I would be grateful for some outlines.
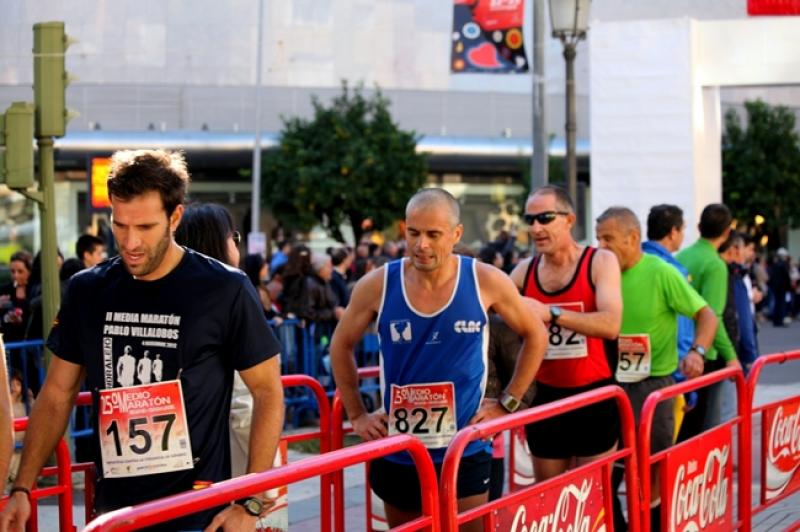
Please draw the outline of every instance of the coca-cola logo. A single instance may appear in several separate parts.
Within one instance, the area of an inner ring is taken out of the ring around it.
[[[783,405],[779,406],[775,412],[770,429],[768,453],[769,459],[779,470],[786,471],[794,470],[800,458],[800,413],[800,403],[796,404],[794,412],[784,413]]]
[[[579,488],[575,483],[563,487],[552,512],[541,515],[527,523],[527,509],[525,505],[519,505],[514,516],[509,532],[590,532],[591,518],[585,514],[587,501],[590,496],[593,484],[592,480],[588,478],[584,480]]]
[[[730,445],[724,445],[710,450],[706,457],[705,463],[701,471],[697,460],[690,460],[680,465],[677,470],[672,492],[670,515],[673,530],[702,530],[719,519],[725,518],[728,504],[729,481],[726,471],[730,453]]]

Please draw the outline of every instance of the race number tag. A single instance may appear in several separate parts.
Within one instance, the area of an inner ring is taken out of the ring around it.
[[[180,380],[144,385],[100,390],[99,433],[104,478],[131,477],[190,469],[194,466]]]
[[[417,437],[428,448],[440,448],[448,446],[457,431],[454,384],[450,381],[440,383],[416,384],[404,386],[391,385],[391,397],[389,417],[389,435],[408,434]]]
[[[586,337],[562,326],[551,323],[548,327],[548,346],[545,356],[545,360],[554,360],[583,358],[588,356],[587,344]],[[584,309],[582,301],[573,303],[558,303],[557,306],[563,309],[582,313]]]
[[[651,369],[651,354],[649,334],[641,334],[639,335],[620,335],[618,339],[618,362],[616,374],[617,381],[623,383],[633,383],[641,381],[649,377]]]

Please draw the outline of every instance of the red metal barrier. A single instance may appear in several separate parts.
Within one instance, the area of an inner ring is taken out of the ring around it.
[[[755,392],[759,377],[764,366],[772,364],[782,364],[788,361],[800,361],[800,351],[762,355],[754,363],[747,381],[750,404],[753,418],[758,414],[762,415],[761,432],[761,444],[760,467],[761,475],[759,503],[752,510],[754,515],[800,491],[800,394],[755,407]],[[800,519],[788,527],[800,527]]]
[[[76,530],[73,520],[73,490],[71,476],[71,464],[67,442],[62,438],[58,443],[55,450],[57,466],[43,469],[40,475],[44,476],[56,474],[57,478],[57,485],[49,487],[35,487],[30,492],[31,514],[27,530],[34,531],[38,530],[38,502],[41,498],[58,496],[59,520],[59,531],[64,532],[72,532]],[[21,432],[27,429],[28,417],[14,419],[14,432]],[[0,508],[5,507],[9,497],[3,497],[0,501]]]
[[[334,450],[343,448],[345,434],[352,432],[352,425],[344,423],[344,407],[338,388],[334,395],[331,411],[332,441],[331,445]],[[344,504],[344,471],[337,471],[333,476],[334,531],[341,532],[345,531]],[[365,465],[367,473],[365,486],[366,498],[366,511],[368,530],[371,530],[372,508],[371,490],[368,479],[369,463]],[[377,378],[381,369],[377,366],[358,368],[358,379]]]
[[[326,453],[331,450],[331,416],[330,405],[325,390],[317,380],[307,375],[298,374],[281,376],[282,388],[299,387],[307,387],[312,391],[318,404],[320,415],[320,423],[319,430],[308,431],[284,436],[280,439],[289,443],[319,439],[320,443],[320,454]],[[85,476],[85,513],[86,523],[90,522],[94,516],[94,490],[95,468],[93,463],[73,464],[72,472],[83,472]],[[329,532],[331,527],[331,488],[333,481],[330,475],[323,475],[320,480],[320,531]],[[92,397],[90,392],[80,392],[75,405],[82,406],[92,405]]]
[[[661,530],[684,530],[689,522],[694,522],[697,530],[750,530],[751,467],[750,402],[743,374],[738,368],[726,368],[715,372],[652,392],[645,401],[642,409],[638,437],[639,465],[638,469],[642,493],[641,506],[641,530],[650,530],[651,465],[661,462]],[[667,399],[732,378],[736,381],[738,415],[733,419],[668,449],[651,456],[651,431],[656,406]],[[732,426],[738,424],[738,522],[733,522],[732,512],[733,500],[733,463]]]
[[[214,484],[203,490],[188,492],[105,514],[88,525],[84,532],[112,531],[125,531],[153,525],[175,518],[229,503],[233,500],[319,475],[326,475],[353,465],[405,450],[410,453],[419,472],[422,496],[423,516],[401,527],[404,531],[427,528],[435,532],[439,530],[439,513],[435,471],[426,448],[415,438],[405,435],[397,435],[302,460],[283,467],[260,473],[256,473]]]
[[[482,518],[484,530],[511,529],[515,523],[517,530],[548,530],[552,529],[595,530],[603,519],[606,530],[613,530],[613,519],[611,485],[611,469],[615,461],[623,459],[625,464],[630,531],[640,531],[637,516],[639,502],[635,496],[639,492],[636,471],[636,458],[634,420],[632,410],[625,392],[617,386],[608,386],[495,419],[466,427],[457,433],[447,450],[443,463],[440,484],[442,531],[457,532],[459,525]],[[464,450],[469,442],[490,437],[496,433],[551,417],[608,399],[615,400],[620,411],[622,442],[624,447],[603,458],[459,514],[456,493],[458,467]],[[577,498],[569,513],[562,503],[570,503],[569,496]],[[593,511],[593,515],[583,515],[583,511]],[[560,519],[570,519],[562,525]]]
[[[285,375],[281,377],[283,388],[296,387],[306,387],[312,390],[316,399],[319,408],[320,420],[319,431],[307,431],[282,437],[288,443],[318,439],[320,443],[320,454],[325,454],[332,450],[331,433],[331,410],[327,395],[321,384],[315,379],[307,375],[298,374],[294,375]],[[331,531],[331,496],[333,481],[333,475],[325,474],[320,477],[320,531],[327,532]]]

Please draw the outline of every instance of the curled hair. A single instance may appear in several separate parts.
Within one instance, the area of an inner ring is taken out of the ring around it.
[[[161,150],[123,150],[113,154],[108,181],[108,189],[109,197],[114,197],[126,202],[152,191],[158,192],[167,215],[171,216],[177,206],[183,204],[190,179],[185,160],[181,153]]]

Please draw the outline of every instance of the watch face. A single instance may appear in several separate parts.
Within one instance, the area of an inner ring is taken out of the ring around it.
[[[502,401],[502,405],[507,411],[511,412],[515,412],[519,407],[520,403],[517,399],[510,395],[506,395]]]
[[[257,499],[251,498],[246,501],[244,505],[246,511],[252,515],[256,516],[260,515],[263,508],[263,504]]]

